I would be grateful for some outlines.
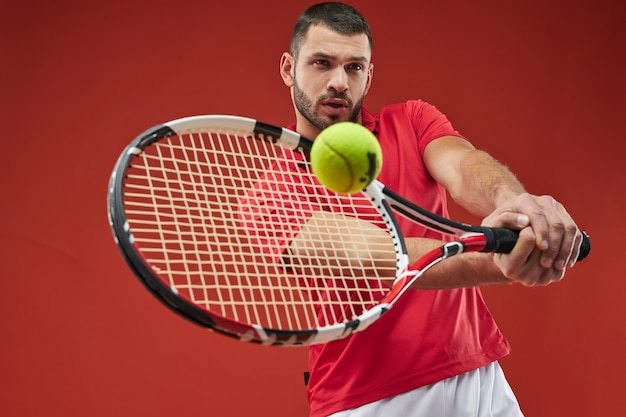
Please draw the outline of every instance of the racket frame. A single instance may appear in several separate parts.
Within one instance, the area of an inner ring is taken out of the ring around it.
[[[245,324],[206,310],[181,297],[162,280],[135,244],[133,234],[125,215],[123,202],[124,174],[133,159],[154,142],[191,131],[212,130],[238,132],[257,140],[267,141],[308,156],[313,142],[293,131],[243,117],[224,115],[204,115],[178,119],[149,129],[138,136],[128,145],[117,160],[109,183],[108,198],[108,217],[115,241],[129,267],[142,284],[158,299],[177,314],[198,325],[209,328],[219,333],[245,341],[270,345],[293,346],[323,343],[345,337],[355,332],[364,330],[392,307],[395,302],[425,270],[446,258],[464,252],[469,244],[472,251],[490,252],[496,249],[503,252],[510,251],[517,240],[517,233],[508,229],[497,229],[464,224],[434,214],[405,199],[375,179],[362,192],[383,219],[396,250],[396,278],[392,287],[377,305],[349,321],[320,327],[315,329],[289,330],[268,328],[257,324]],[[446,243],[423,257],[415,265],[410,265],[406,246],[393,211],[430,229],[465,240]]]

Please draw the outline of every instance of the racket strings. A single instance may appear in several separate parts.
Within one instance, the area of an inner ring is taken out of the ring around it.
[[[373,239],[369,230],[356,227],[346,229],[341,219],[364,212],[367,220],[382,226],[381,218],[364,199],[328,193],[313,177],[307,162],[297,154],[262,140],[251,139],[247,133],[203,131],[165,138],[148,147],[134,159],[125,179],[124,197],[125,211],[136,246],[158,275],[177,293],[199,306],[227,318],[277,329],[308,329],[348,321],[376,303],[386,289],[377,278],[372,266],[386,250],[374,246],[356,256],[353,249],[335,240],[337,233],[351,234],[364,243]],[[338,213],[336,224],[327,222],[310,240],[311,247],[323,247],[333,241],[334,250],[311,250],[309,265],[296,268],[283,262],[290,241],[298,234],[313,214],[321,211]],[[325,269],[313,265],[327,265]]]

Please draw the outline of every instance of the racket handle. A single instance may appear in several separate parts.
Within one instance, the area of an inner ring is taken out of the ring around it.
[[[487,239],[487,243],[483,252],[510,253],[517,242],[519,233],[516,231],[506,228],[485,228],[484,232]],[[589,237],[585,232],[582,232],[583,241],[582,241],[577,261],[582,261],[589,255],[591,248]]]

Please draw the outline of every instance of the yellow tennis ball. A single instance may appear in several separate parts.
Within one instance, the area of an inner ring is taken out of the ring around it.
[[[311,162],[313,172],[322,185],[330,190],[338,193],[351,194],[361,191],[377,177],[382,166],[382,150],[376,137],[366,128],[359,124],[345,121],[333,124],[321,131],[314,141],[311,151]]]

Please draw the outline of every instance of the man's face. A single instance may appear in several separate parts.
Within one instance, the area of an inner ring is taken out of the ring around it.
[[[281,74],[286,84],[292,88],[292,97],[297,113],[298,130],[313,137],[328,125],[341,121],[361,122],[361,105],[370,85],[373,72],[371,61],[371,51],[366,34],[352,35],[343,35],[320,25],[310,27],[308,34],[301,44],[297,62],[288,54],[284,54],[281,63]]]

